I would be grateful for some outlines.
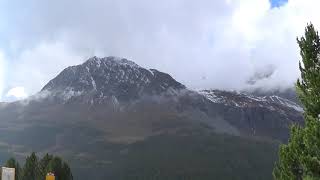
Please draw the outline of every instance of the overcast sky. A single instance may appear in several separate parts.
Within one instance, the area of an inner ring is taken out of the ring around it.
[[[259,72],[271,71],[274,73],[268,78],[257,82],[256,86],[262,86],[268,88],[293,85],[299,74],[298,67],[299,53],[295,38],[303,34],[305,25],[309,22],[313,22],[316,27],[320,27],[320,0],[314,0],[247,0],[150,0],[30,0],[26,1],[10,0],[0,0],[0,100],[4,101],[27,96],[36,93],[51,79],[67,66],[81,63],[91,56],[118,56],[127,58],[144,67],[157,69],[171,74],[175,78],[189,87],[194,89],[207,88],[240,89],[247,87],[247,81]]]

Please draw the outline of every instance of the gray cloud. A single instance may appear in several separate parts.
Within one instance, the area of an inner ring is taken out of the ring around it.
[[[170,73],[177,79],[191,88],[215,88],[238,89],[244,88],[248,79],[260,68],[271,65],[278,69],[273,75],[273,79],[260,82],[260,86],[266,85],[271,86],[282,84],[291,85],[297,77],[298,73],[297,69],[298,55],[295,38],[303,29],[306,17],[292,25],[291,18],[296,14],[294,10],[298,3],[294,1],[279,9],[271,9],[268,0],[249,1],[245,0],[221,0],[217,1],[207,0],[196,1],[192,0],[171,0],[157,1],[139,0],[135,1],[127,0],[114,1],[110,0],[80,0],[76,1],[68,0],[32,0],[28,1],[6,0],[0,0],[0,46],[9,64],[9,69],[5,85],[8,88],[23,86],[29,94],[34,93],[66,66],[77,64],[93,55],[104,56],[112,55],[126,57],[147,68],[155,68]]]

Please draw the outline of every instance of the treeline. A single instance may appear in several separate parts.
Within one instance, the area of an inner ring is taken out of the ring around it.
[[[10,158],[4,165],[5,167],[14,168],[15,168],[15,180],[45,180],[47,173],[51,172],[54,173],[56,180],[73,180],[73,176],[70,168],[68,164],[59,157],[47,154],[40,159],[37,156],[34,152],[31,155],[26,158],[24,166],[20,166],[19,162],[15,159],[14,158]]]

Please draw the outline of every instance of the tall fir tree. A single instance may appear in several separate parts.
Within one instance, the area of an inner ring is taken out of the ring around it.
[[[41,179],[45,179],[46,175],[49,171],[49,168],[48,167],[50,162],[53,158],[53,156],[48,154],[46,154],[39,162],[39,171],[40,177]]]
[[[5,167],[14,168],[15,168],[15,180],[20,180],[21,178],[21,174],[22,170],[19,164],[14,158],[10,158],[10,160],[9,158],[5,164]]]
[[[23,169],[23,173],[22,180],[38,180],[39,178],[39,174],[38,159],[35,153],[33,152],[30,156],[26,158],[26,161]]]
[[[68,165],[64,162],[63,162],[61,158],[57,157],[53,157],[53,159],[49,162],[48,167],[49,171],[54,173],[55,174],[57,179],[62,180],[73,180],[73,177],[70,169]]]
[[[298,180],[302,179],[315,180],[320,180],[320,121],[319,117],[320,111],[320,39],[318,33],[312,24],[308,24],[305,30],[305,35],[297,40],[300,50],[300,54],[302,59],[299,64],[299,68],[301,72],[301,77],[297,82],[296,87],[298,96],[304,107],[304,116],[305,122],[304,127],[295,124],[291,129],[290,139],[287,145],[281,145],[279,153],[279,160],[276,164],[273,174],[275,179],[280,180]]]

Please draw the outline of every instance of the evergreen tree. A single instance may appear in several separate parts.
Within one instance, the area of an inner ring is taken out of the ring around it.
[[[319,117],[320,111],[320,39],[318,33],[312,24],[308,24],[305,30],[305,35],[299,39],[297,39],[300,50],[300,54],[303,60],[298,64],[301,72],[301,79],[298,80],[296,85],[299,98],[304,107],[304,113],[305,125],[302,127],[295,125],[291,128],[291,132],[289,141],[287,145],[281,145],[279,153],[279,160],[276,165],[273,174],[275,179],[282,180],[308,179],[311,180],[320,179],[320,121]]]
[[[66,162],[63,162],[62,169],[64,170],[62,172],[64,173],[62,175],[63,179],[68,180],[73,180],[73,176],[71,170],[69,166]]]
[[[54,173],[56,177],[56,179],[61,180],[72,180],[73,178],[71,171],[69,167],[66,163],[62,161],[62,159],[58,157],[54,157],[49,163],[48,167],[49,171]]]
[[[23,169],[23,173],[22,180],[38,180],[39,178],[39,174],[38,159],[35,153],[33,152],[30,156],[26,158],[26,161]]]
[[[41,179],[45,179],[46,175],[49,171],[48,167],[50,162],[53,158],[53,156],[48,154],[46,154],[39,162],[39,169],[40,177]]]
[[[62,170],[63,172],[62,167],[62,160],[58,157],[54,157],[49,163],[48,167],[49,171],[54,173],[57,179],[61,179],[62,180],[62,174],[63,174]]]
[[[18,180],[44,180],[46,177],[47,173],[51,172],[55,174],[55,176],[56,180],[73,180],[73,176],[70,168],[68,164],[61,159],[60,157],[56,157],[52,155],[47,154],[40,160],[38,160],[38,158],[35,153],[32,153],[28,158],[27,156],[26,161],[23,169],[22,170],[19,164],[14,158],[10,158],[6,163],[5,165],[6,167],[15,168],[16,170],[16,175],[15,179]]]
[[[15,180],[20,180],[21,178],[21,172],[22,170],[19,164],[14,158],[10,158],[5,164],[5,167],[14,168],[15,168]]]

